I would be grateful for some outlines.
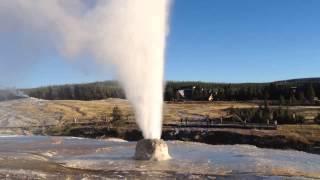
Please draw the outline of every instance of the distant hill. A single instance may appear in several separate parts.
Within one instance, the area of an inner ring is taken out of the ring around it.
[[[276,83],[299,83],[297,84],[306,83],[320,83],[320,78],[302,78],[298,79],[294,79],[279,81],[274,82]]]

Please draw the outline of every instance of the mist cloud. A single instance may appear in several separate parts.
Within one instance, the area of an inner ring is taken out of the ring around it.
[[[5,43],[13,45],[10,51],[14,53],[8,55],[9,59],[1,59],[0,64],[3,68],[0,70],[9,69],[13,71],[25,66],[39,56],[45,56],[47,50],[53,48],[70,59],[75,59],[89,53],[97,64],[104,69],[115,68],[116,75],[124,88],[127,96],[134,106],[139,127],[143,130],[145,138],[160,138],[162,121],[163,79],[164,60],[166,37],[168,33],[168,19],[170,7],[170,0],[99,0],[95,1],[69,0],[2,0],[0,4],[0,22],[1,26],[0,37],[6,39]],[[12,38],[12,33],[18,36]],[[21,67],[17,67],[18,63]]]

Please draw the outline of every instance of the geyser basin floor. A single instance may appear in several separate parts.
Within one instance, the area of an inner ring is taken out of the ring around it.
[[[77,178],[102,179],[103,177],[116,178],[139,178],[143,177],[152,178],[193,178],[218,177],[244,179],[255,179],[286,176],[286,177],[311,178],[320,178],[320,156],[296,151],[287,151],[255,148],[254,146],[238,145],[223,145],[215,146],[196,143],[175,142],[167,142],[172,160],[158,162],[150,161],[136,161],[132,158],[134,154],[136,142],[121,142],[106,140],[100,140],[73,138],[67,137],[52,137],[34,136],[32,137],[0,137],[0,179],[7,177],[20,179],[27,178],[65,179],[66,177]]]

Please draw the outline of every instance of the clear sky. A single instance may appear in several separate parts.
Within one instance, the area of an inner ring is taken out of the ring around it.
[[[166,55],[166,80],[189,80],[219,82],[262,82],[294,78],[313,77],[320,77],[320,0],[175,0],[172,10],[170,32],[168,39]],[[113,79],[112,75],[106,76],[93,71],[79,68],[70,61],[66,61],[55,53],[51,53],[50,57],[36,63],[32,69],[24,74],[22,79],[18,80],[16,86],[21,87],[32,87],[53,84],[74,83]],[[90,67],[90,62],[82,61]]]

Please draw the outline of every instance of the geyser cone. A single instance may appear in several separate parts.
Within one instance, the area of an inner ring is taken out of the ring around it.
[[[164,140],[160,139],[144,139],[137,142],[135,154],[134,158],[137,160],[143,160],[158,161],[162,161],[171,159],[171,155],[170,157],[168,150],[168,147]]]

